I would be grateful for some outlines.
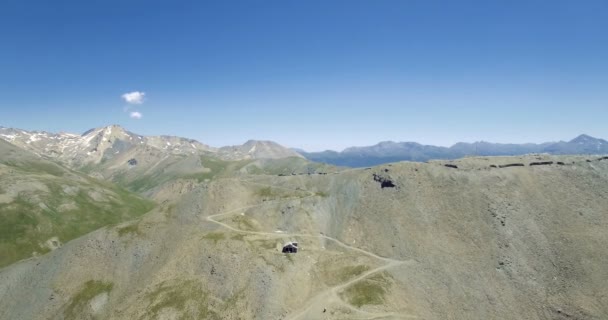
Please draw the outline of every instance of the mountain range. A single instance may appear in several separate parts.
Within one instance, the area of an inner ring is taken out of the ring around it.
[[[99,164],[118,159],[123,163],[139,154],[148,152],[161,154],[165,157],[196,155],[203,155],[224,161],[232,161],[252,159],[277,159],[294,157],[305,158],[311,161],[346,167],[364,167],[400,161],[413,161],[422,162],[432,160],[445,160],[456,159],[468,156],[511,156],[538,153],[557,155],[590,154],[608,154],[608,141],[583,134],[569,141],[515,144],[507,143],[494,143],[482,141],[472,143],[460,142],[448,147],[425,145],[415,142],[402,142],[384,141],[372,146],[350,147],[340,152],[331,150],[319,152],[309,152],[296,148],[290,149],[271,141],[250,140],[241,145],[215,148],[193,139],[171,136],[144,136],[132,133],[117,125],[91,129],[80,135],[69,133],[51,133],[0,127],[0,138],[38,155],[59,160],[79,169],[89,164]]]
[[[537,144],[533,143],[517,144],[492,143],[483,141],[471,143],[459,142],[450,147],[445,147],[421,144],[414,142],[402,142],[384,141],[372,146],[360,147],[351,147],[339,152],[330,150],[319,152],[309,152],[299,149],[293,149],[311,161],[320,162],[341,166],[356,167],[364,167],[399,161],[426,161],[434,159],[456,159],[468,156],[510,156],[537,153],[544,153],[556,155],[581,154],[608,154],[608,141],[583,134],[569,141],[549,142]]]
[[[130,132],[117,124],[104,127],[91,129],[80,135],[69,133],[52,133],[0,127],[0,138],[37,154],[65,161],[72,165],[83,165],[102,162],[136,150],[151,148],[175,155],[206,154],[225,160],[236,160],[270,158],[303,157],[297,153],[270,141],[263,141],[249,140],[244,145],[215,148],[191,139],[172,136],[143,136]]]
[[[130,132],[118,125],[111,125],[89,130],[80,135],[69,133],[52,133],[0,127],[0,138],[10,143],[45,159],[56,162],[99,179],[114,182],[133,191],[144,192],[165,182],[179,178],[196,178],[201,180],[208,179],[229,167],[234,169],[237,163],[242,167],[258,160],[291,158],[304,160],[302,156],[296,152],[271,141],[262,141],[250,140],[242,145],[215,148],[191,139],[172,136],[143,136]]]
[[[145,137],[114,125],[90,130],[81,135],[0,128],[0,165],[0,319],[214,319],[338,320],[343,319],[467,319],[596,320],[608,318],[608,253],[608,214],[608,156],[534,154],[391,163],[367,168],[348,168],[313,162],[276,143],[251,140],[240,146],[214,148],[190,139],[166,136]],[[584,136],[564,144],[583,150],[595,140]],[[395,146],[384,143],[375,152],[386,153]]]

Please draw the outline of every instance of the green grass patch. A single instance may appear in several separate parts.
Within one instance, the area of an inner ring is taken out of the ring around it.
[[[251,242],[249,243],[258,248],[267,249],[269,250],[276,249],[276,241],[272,240],[262,239],[257,239],[255,240],[249,241]]]
[[[249,231],[255,231],[257,230],[252,220],[248,216],[242,215],[236,215],[232,217],[231,221],[236,224],[237,224],[238,228],[239,229]]]
[[[45,173],[55,176],[61,177],[67,171],[60,166],[50,162],[44,162],[32,161],[26,163],[24,168],[26,168],[34,172]]]
[[[23,193],[18,195],[12,202],[0,204],[0,253],[0,268],[22,259],[30,257],[35,253],[41,254],[49,251],[45,243],[49,238],[56,237],[63,243],[105,226],[113,225],[136,218],[149,211],[154,207],[154,203],[120,188],[96,183],[89,184],[79,183],[61,178],[51,177],[42,180],[47,186],[50,192]],[[64,186],[75,186],[79,191],[73,194],[68,194],[63,191]],[[97,201],[89,195],[93,192],[97,192],[103,197],[104,201]],[[66,210],[63,204],[73,204],[72,208]],[[124,234],[135,230],[127,228],[123,233]]]
[[[294,259],[293,254],[287,253],[283,254],[285,255],[289,262],[293,264],[294,263]]]
[[[119,185],[124,187],[133,192],[142,193],[169,181],[179,178],[179,176],[173,173],[165,173],[161,171],[152,174],[143,174],[137,175],[137,178],[131,179],[127,176],[121,176],[115,177],[113,181]]]
[[[241,233],[237,233],[231,237],[232,240],[241,241],[245,241],[245,234]]]
[[[320,191],[316,192],[315,191],[315,195],[321,197],[325,197],[323,198],[329,197],[329,193]]]
[[[283,198],[281,199],[290,198],[301,198],[309,195],[303,191],[294,190],[292,191],[281,189],[269,187],[265,187],[256,190],[254,194],[259,197],[267,199],[276,199]]]
[[[201,164],[210,171],[206,172],[202,172],[180,176],[189,179],[195,179],[199,182],[202,182],[207,179],[211,180],[217,177],[222,177],[229,176],[233,174],[242,168],[242,167],[251,162],[251,160],[231,161],[226,161],[212,157],[208,156],[201,156]]]
[[[122,237],[128,235],[141,235],[141,232],[139,228],[139,224],[137,223],[133,223],[124,227],[118,228],[117,232],[120,237]]]
[[[193,280],[183,280],[172,284],[165,282],[158,285],[154,291],[147,294],[145,299],[148,301],[147,314],[140,319],[158,319],[160,312],[166,308],[171,308],[181,313],[179,319],[220,319],[218,315],[208,308],[209,293],[204,290],[202,284]]]
[[[358,265],[354,266],[346,266],[338,269],[332,268],[329,265],[327,269],[326,283],[329,285],[335,285],[346,282],[360,275],[369,270],[369,266],[365,265]]]
[[[211,240],[215,243],[213,244],[217,244],[217,242],[225,239],[226,238],[225,233],[221,232],[210,232],[203,236],[202,238],[207,240]]]
[[[89,302],[96,296],[105,292],[109,293],[112,289],[114,285],[110,282],[108,282],[93,280],[89,280],[84,284],[82,289],[75,295],[71,299],[64,312],[65,319],[81,319],[83,318],[82,314],[87,312],[89,307]]]
[[[46,174],[59,177],[63,176],[68,170],[52,162],[32,160],[28,160],[24,161],[4,161],[3,163],[18,170],[27,173]]]
[[[361,280],[348,287],[342,294],[350,304],[360,308],[364,305],[379,305],[384,303],[384,297],[390,285],[389,275],[384,272],[375,275],[366,279]]]
[[[305,159],[297,157],[288,157],[290,158],[274,159],[264,159],[258,160],[247,166],[246,169],[249,174],[262,174],[279,175],[277,174],[290,175],[293,173],[299,174],[300,173],[328,172],[329,168],[333,168],[333,166],[329,166],[324,164],[311,162]]]
[[[274,192],[273,194],[271,187],[264,187],[266,188],[259,189],[256,193],[257,196],[268,198],[274,196]]]
[[[191,172],[176,170],[164,170],[176,164],[176,162],[165,164],[156,170],[151,174],[145,174],[142,172],[134,178],[133,175],[120,175],[115,178],[114,182],[135,192],[142,193],[173,180],[182,179],[190,179],[195,180],[200,183],[206,180],[211,180],[220,177],[229,176],[237,171],[251,161],[226,161],[208,156],[201,156],[200,161],[202,167],[191,168]],[[207,170],[202,171],[203,167]]]

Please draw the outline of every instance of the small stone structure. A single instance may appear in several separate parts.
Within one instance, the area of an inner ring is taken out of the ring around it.
[[[285,244],[282,249],[282,253],[297,253],[298,251],[298,243],[296,242],[289,242]]]

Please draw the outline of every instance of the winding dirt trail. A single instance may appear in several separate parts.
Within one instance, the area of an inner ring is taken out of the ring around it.
[[[351,285],[381,271],[398,266],[408,264],[413,264],[417,262],[413,259],[405,260],[398,260],[380,256],[374,253],[347,244],[335,238],[321,234],[315,235],[292,233],[276,233],[244,230],[236,228],[225,223],[215,220],[217,217],[233,215],[240,212],[274,202],[280,202],[295,199],[293,198],[286,198],[284,199],[272,200],[259,204],[241,207],[217,214],[207,216],[206,220],[213,223],[235,232],[247,234],[267,236],[273,238],[298,237],[303,238],[321,238],[331,241],[344,248],[350,250],[372,257],[378,260],[386,262],[385,265],[369,270],[350,280],[344,283],[333,286],[319,293],[310,299],[305,307],[285,318],[285,320],[293,320],[300,319],[314,308],[320,308],[320,306],[327,305],[334,302],[342,305],[349,310],[362,314],[365,318],[356,318],[359,319],[379,319],[388,317],[406,319],[417,318],[416,316],[391,313],[373,313],[358,309],[347,303],[339,297],[339,293]],[[301,200],[317,196],[314,192],[301,189],[295,189],[261,183],[248,180],[239,180],[242,182],[273,188],[299,192],[308,192],[307,196],[297,198]]]

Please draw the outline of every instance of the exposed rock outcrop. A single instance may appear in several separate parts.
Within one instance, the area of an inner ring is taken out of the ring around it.
[[[547,165],[552,165],[553,163],[553,161],[544,161],[540,162],[532,162],[528,165],[532,166]]]
[[[379,175],[374,173],[373,176],[375,181],[379,183],[380,183],[382,189],[385,188],[392,188],[396,187],[396,186],[390,178]]]
[[[512,163],[510,164],[500,165],[499,168],[518,167],[521,167],[526,166],[522,163]]]

